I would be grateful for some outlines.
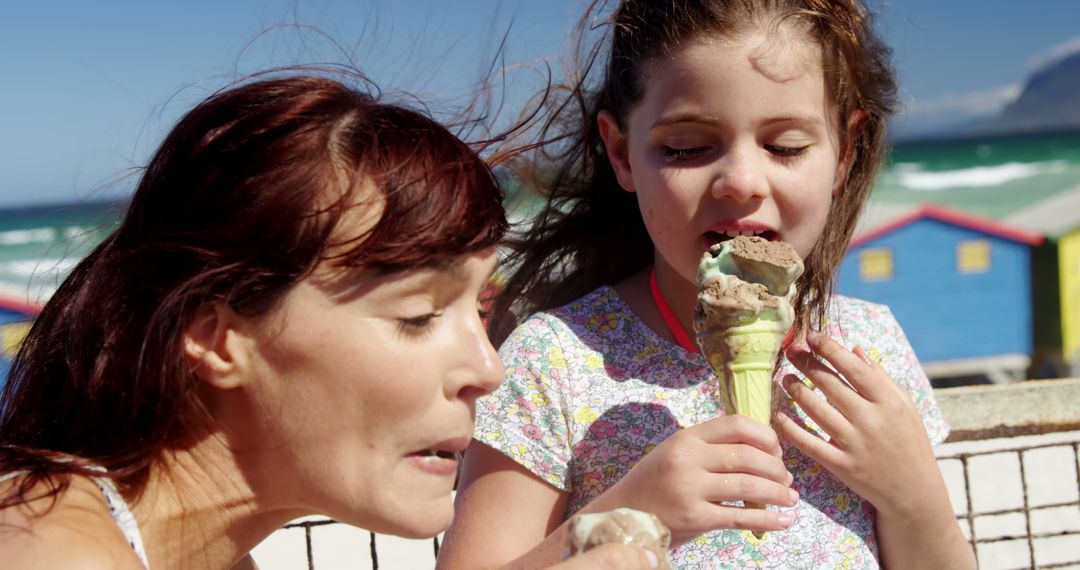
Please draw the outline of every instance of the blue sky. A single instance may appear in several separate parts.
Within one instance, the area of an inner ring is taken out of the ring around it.
[[[349,56],[386,91],[407,91],[448,110],[467,97],[507,26],[511,31],[504,62],[527,64],[558,56],[582,6],[579,0],[135,0],[5,0],[0,27],[0,206],[96,199],[121,195],[132,188],[131,168],[143,164],[174,121],[201,98],[239,76],[270,66],[324,61],[344,62]],[[894,50],[906,110],[903,119],[910,126],[958,122],[972,112],[992,112],[1014,95],[1026,75],[1043,60],[1080,47],[1080,3],[1073,0],[892,0],[878,6],[880,31]],[[528,91],[536,75],[517,73],[510,94]]]

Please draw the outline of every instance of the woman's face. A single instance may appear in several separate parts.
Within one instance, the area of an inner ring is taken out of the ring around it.
[[[474,429],[474,399],[499,387],[503,370],[478,314],[479,297],[496,265],[496,253],[491,249],[434,263],[426,267],[388,275],[362,270],[349,270],[325,264],[291,290],[272,314],[262,319],[250,343],[251,370],[256,374],[251,396],[260,429],[252,431],[260,441],[247,441],[273,460],[271,470],[259,484],[286,509],[323,513],[348,523],[378,531],[414,537],[432,536],[447,527],[452,517],[451,494],[461,452],[467,447]]]

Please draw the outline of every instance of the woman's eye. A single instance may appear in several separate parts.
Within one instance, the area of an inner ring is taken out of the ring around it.
[[[675,148],[663,145],[662,150],[664,160],[668,162],[676,162],[694,159],[707,151],[709,147],[701,146],[702,147],[679,148]]]
[[[441,316],[441,312],[434,312],[412,317],[402,318],[398,319],[399,327],[400,331],[407,334],[415,334],[422,333],[429,329],[435,319]]]
[[[809,146],[795,147],[776,145],[765,145],[765,149],[769,152],[781,158],[793,158],[802,155]]]

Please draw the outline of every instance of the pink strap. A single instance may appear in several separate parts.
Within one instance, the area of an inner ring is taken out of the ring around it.
[[[699,354],[700,350],[696,344],[686,331],[660,292],[657,283],[655,273],[655,269],[650,270],[650,288],[654,302],[671,334],[682,348],[694,354]]]

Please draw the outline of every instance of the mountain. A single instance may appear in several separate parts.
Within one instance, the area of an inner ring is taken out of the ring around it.
[[[1080,51],[1076,51],[1040,68],[1027,78],[1020,96],[1008,105],[998,115],[976,122],[970,129],[970,134],[1000,134],[1046,130],[1063,130],[1080,128]]]

